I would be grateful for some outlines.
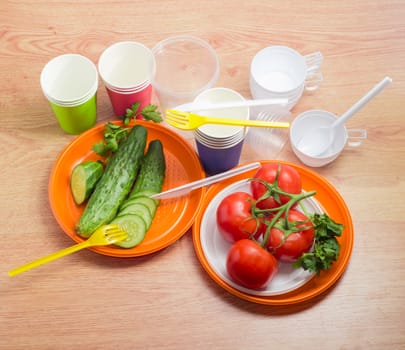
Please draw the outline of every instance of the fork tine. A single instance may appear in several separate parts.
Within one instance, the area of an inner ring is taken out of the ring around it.
[[[166,121],[169,121],[182,123],[187,122],[187,118],[186,120],[184,117],[168,114],[167,113],[165,117]]]
[[[176,113],[170,110],[166,112],[166,118],[168,118],[183,121],[187,121],[189,119],[187,114],[182,114]]]
[[[107,240],[111,243],[115,243],[126,239],[128,236],[127,232],[122,230],[118,230],[120,231],[107,232],[109,233],[106,232],[105,236]]]
[[[166,122],[173,126],[177,128],[182,129],[188,130],[189,128],[189,121],[186,117],[168,112],[167,111],[165,118]]]
[[[122,240],[126,238],[127,237],[127,233],[124,229],[119,226],[115,224],[111,224],[113,225],[110,225],[105,228],[104,235],[109,241],[113,240],[117,241],[118,240]]]

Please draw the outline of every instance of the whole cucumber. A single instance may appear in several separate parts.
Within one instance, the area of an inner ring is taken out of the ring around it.
[[[116,215],[118,209],[130,191],[132,187],[141,165],[146,145],[147,133],[146,128],[140,125],[135,125],[129,133],[128,137],[120,146],[117,151],[110,159],[107,165],[104,173],[97,184],[76,226],[76,230],[78,234],[84,237],[88,237],[98,228],[104,224],[109,223]]]
[[[157,193],[161,192],[164,179],[165,175],[166,166],[165,161],[163,150],[163,146],[160,140],[156,139],[149,142],[148,149],[144,158],[142,162],[140,170],[134,186],[131,192],[130,197],[133,195],[142,191],[148,191],[152,193]]]

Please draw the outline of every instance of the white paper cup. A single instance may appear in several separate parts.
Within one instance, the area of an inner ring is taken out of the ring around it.
[[[314,144],[308,145],[307,142],[312,142],[311,138],[305,137],[310,135],[314,128],[324,127],[328,127],[336,120],[337,116],[327,111],[321,110],[309,110],[297,116],[292,123],[290,127],[290,143],[293,151],[298,158],[305,164],[312,167],[321,167],[330,163],[338,157],[346,146],[351,147],[357,147],[361,145],[363,141],[367,137],[366,130],[362,129],[347,129],[344,125],[334,128],[333,137],[327,145],[327,149],[323,149],[323,146],[320,146],[320,155],[314,155],[312,151]]]

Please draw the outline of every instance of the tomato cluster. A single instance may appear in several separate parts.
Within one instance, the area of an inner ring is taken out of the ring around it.
[[[218,206],[216,216],[218,230],[224,239],[232,244],[227,256],[226,267],[229,276],[237,283],[247,288],[258,289],[265,288],[278,271],[278,261],[287,262],[294,262],[303,254],[309,251],[313,245],[315,234],[314,226],[308,216],[296,209],[297,204],[304,198],[314,195],[315,192],[302,193],[302,187],[300,175],[295,168],[281,163],[273,162],[262,165],[251,180],[250,184],[251,194],[246,192],[234,192],[225,197]]]

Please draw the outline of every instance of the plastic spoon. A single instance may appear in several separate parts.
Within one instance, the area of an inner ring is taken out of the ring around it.
[[[386,77],[377,84],[357,102],[328,127],[321,127],[315,128],[301,139],[298,145],[298,148],[313,156],[321,156],[325,154],[333,143],[334,137],[334,129],[343,124],[374,97],[383,90],[386,86],[392,82],[391,77]]]

